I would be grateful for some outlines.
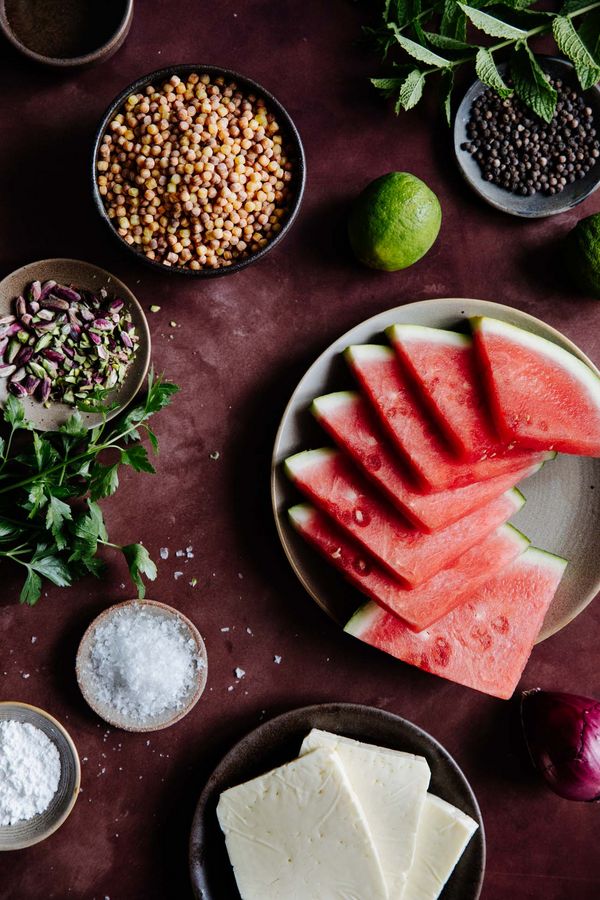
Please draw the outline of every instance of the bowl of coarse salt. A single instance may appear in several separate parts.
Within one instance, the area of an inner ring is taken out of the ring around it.
[[[46,712],[29,704],[13,701],[0,701],[0,851],[11,851],[31,846],[46,839],[64,823],[73,808],[79,794],[81,771],[77,750],[69,734],[59,722]]]
[[[190,712],[204,691],[207,677],[207,655],[203,639],[194,624],[177,610],[165,604],[150,600],[131,600],[109,607],[90,624],[79,645],[76,662],[76,671],[79,687],[89,706],[104,720],[115,727],[134,732],[147,732],[163,729],[177,722]]]

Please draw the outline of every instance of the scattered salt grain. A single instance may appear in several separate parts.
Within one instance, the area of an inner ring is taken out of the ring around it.
[[[239,667],[236,667],[234,671],[235,677],[238,679],[242,679],[245,675],[246,674],[245,670]]]
[[[188,546],[185,551],[187,559],[188,558],[192,558],[194,557],[193,548],[192,546]]]
[[[166,547],[162,547],[159,552],[160,554],[161,559],[165,560],[168,559],[169,555],[169,549]]]
[[[217,460],[220,458],[220,454],[218,450],[217,452],[216,450],[210,453],[210,457],[211,459],[216,461]]]
[[[282,659],[283,658],[279,655],[275,655],[273,659],[274,663],[279,665],[281,663]]]
[[[247,634],[252,636],[253,634],[252,628],[248,627],[246,629]]]
[[[219,630],[221,630],[221,632],[226,633],[230,631],[230,628],[228,627],[223,627]]]
[[[86,667],[90,692],[98,703],[136,722],[144,722],[167,711],[180,709],[186,702],[197,681],[198,673],[205,665],[204,660],[198,656],[197,646],[184,622],[174,616],[150,613],[142,604],[133,604],[118,611],[97,626],[92,636],[89,661]]]
[[[185,551],[180,549],[176,551],[176,557],[182,557],[185,555]]]
[[[22,678],[24,679],[28,679],[30,677],[30,673],[22,673]]]
[[[181,571],[175,571],[174,574],[174,579],[177,580],[181,577],[182,577],[184,573]]]
[[[234,686],[233,685],[229,685],[227,689],[229,691],[227,692],[232,692],[234,688]]]
[[[37,636],[32,636],[31,639],[31,643],[34,644],[37,642]]]
[[[31,819],[35,815],[43,813],[49,806],[57,790],[61,774],[61,765],[59,752],[55,744],[38,728],[30,724],[5,719],[0,725],[0,826],[12,825],[18,821]]]

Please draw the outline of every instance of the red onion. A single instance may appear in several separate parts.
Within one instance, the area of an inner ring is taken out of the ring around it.
[[[600,701],[571,694],[535,690],[523,692],[521,702],[521,718],[525,739],[532,761],[550,788],[557,794],[565,799],[591,802],[600,800]]]

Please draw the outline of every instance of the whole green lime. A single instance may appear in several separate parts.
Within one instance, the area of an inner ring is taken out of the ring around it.
[[[387,271],[397,271],[412,265],[425,255],[437,238],[441,223],[441,208],[437,197],[423,181],[410,173],[392,172],[376,179],[365,188],[353,205],[348,227],[351,246],[358,259],[370,267]]]
[[[600,213],[596,213],[580,220],[575,227],[568,235],[566,240],[565,251],[566,262],[572,277],[579,286],[595,295],[600,297]]]

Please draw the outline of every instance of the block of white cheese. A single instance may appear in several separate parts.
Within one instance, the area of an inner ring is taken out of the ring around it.
[[[316,751],[223,793],[218,802],[217,813],[242,900],[389,900],[378,854],[365,817],[337,754],[330,748]]]
[[[473,819],[452,805],[431,794],[427,794],[419,825],[413,864],[409,872],[404,896],[404,900],[437,900],[478,825]]]
[[[301,748],[301,754],[320,748],[329,748],[337,752],[363,809],[379,854],[390,898],[396,900],[403,896],[407,875],[413,860],[419,821],[430,780],[430,768],[423,757],[359,742],[314,728],[305,739]]]

